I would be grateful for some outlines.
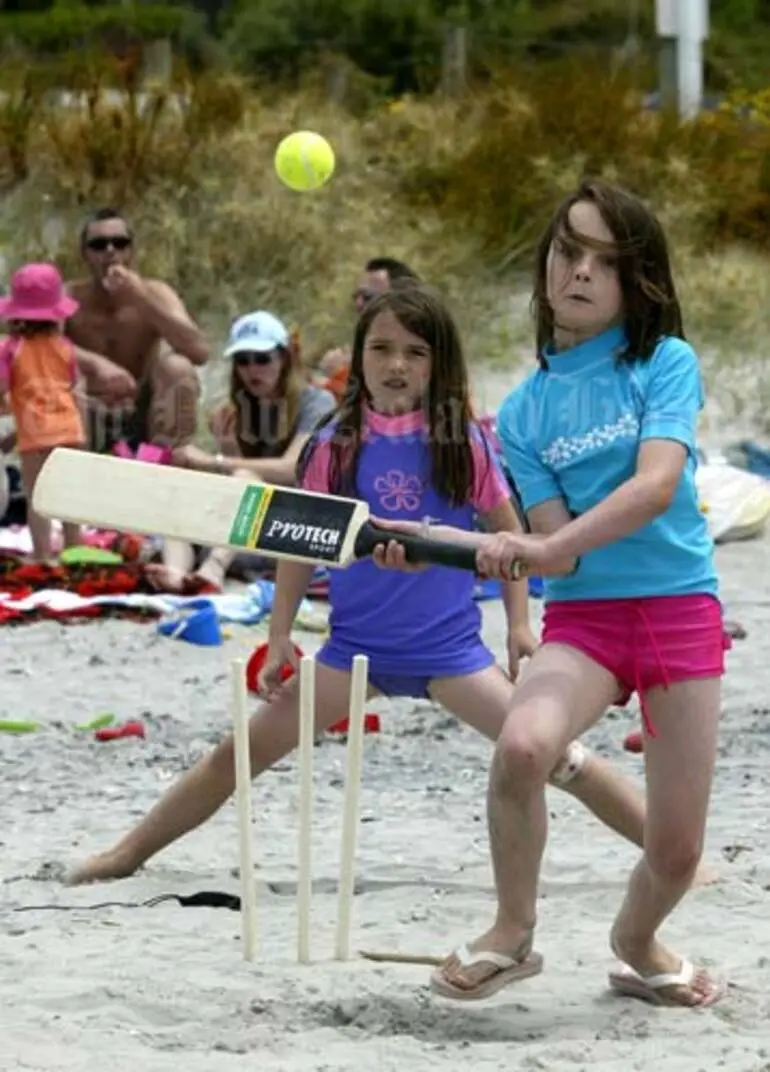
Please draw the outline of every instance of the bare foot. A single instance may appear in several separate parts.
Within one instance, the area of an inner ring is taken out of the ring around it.
[[[211,585],[222,591],[227,566],[221,564],[212,554],[203,564],[200,569],[194,572],[186,572],[168,565],[157,563],[148,564],[145,568],[145,574],[148,580],[156,590],[166,593],[182,595],[198,588],[202,585]]]
[[[212,552],[208,557],[194,575],[194,576],[203,580],[215,586],[221,590],[223,588],[227,568],[233,556],[229,556],[224,562],[218,559],[216,552]]]
[[[610,974],[610,983],[615,990],[628,996],[633,996],[661,1005],[696,1007],[711,1005],[724,996],[725,986],[723,982],[713,977],[703,968],[697,968],[669,950],[656,940],[644,948],[625,941],[615,926],[611,934],[610,945],[615,956],[621,961],[623,968]]]
[[[90,857],[82,863],[68,871],[64,879],[65,885],[72,886],[129,877],[137,870],[115,853],[107,852]]]
[[[145,575],[156,590],[172,594],[181,594],[184,589],[184,585],[187,574],[183,571],[167,565],[158,563],[152,563],[145,566]]]

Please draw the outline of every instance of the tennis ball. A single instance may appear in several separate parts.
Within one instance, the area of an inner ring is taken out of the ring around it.
[[[324,185],[333,174],[335,167],[335,154],[329,142],[319,134],[309,131],[297,131],[284,138],[279,144],[275,153],[274,163],[277,175],[284,184],[295,191],[306,191],[316,189]]]

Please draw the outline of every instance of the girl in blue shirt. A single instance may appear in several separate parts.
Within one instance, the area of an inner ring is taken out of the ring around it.
[[[603,183],[587,181],[558,208],[538,252],[535,294],[538,367],[504,402],[498,417],[498,434],[531,531],[463,536],[478,547],[479,570],[491,576],[509,576],[514,564],[545,578],[543,640],[527,667],[498,740],[490,776],[489,825],[499,904],[495,923],[484,935],[453,953],[433,976],[434,989],[457,1000],[479,998],[540,969],[541,959],[533,950],[538,882],[547,829],[545,790],[548,773],[568,742],[580,737],[607,709],[637,693],[642,703],[648,810],[643,853],[612,929],[610,945],[622,964],[609,978],[615,990],[661,1004],[708,1006],[724,994],[724,983],[662,945],[656,932],[687,891],[701,855],[715,755],[725,640],[711,541],[695,488],[696,426],[704,396],[697,356],[684,338],[665,236],[658,221],[636,197]],[[403,557],[392,543],[379,564],[403,566]]]

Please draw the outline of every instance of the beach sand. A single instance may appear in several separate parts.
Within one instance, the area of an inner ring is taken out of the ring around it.
[[[726,1000],[709,1010],[660,1010],[607,992],[608,930],[638,851],[608,831],[565,794],[549,789],[552,825],[543,874],[536,947],[545,957],[545,972],[480,1004],[445,1003],[428,990],[430,967],[332,960],[345,758],[344,743],[329,737],[314,750],[316,791],[313,839],[315,878],[311,966],[296,963],[296,829],[298,778],[293,756],[256,783],[253,795],[259,949],[254,964],[243,961],[238,912],[163,904],[129,908],[163,893],[238,892],[236,818],[232,801],[205,826],[150,861],[142,873],[118,882],[69,889],[61,883],[62,867],[108,845],[153,804],[168,785],[230,727],[228,663],[262,641],[267,629],[238,630],[219,648],[200,648],[157,636],[153,625],[112,620],[65,626],[47,623],[4,629],[1,717],[40,719],[45,728],[25,736],[0,735],[0,1070],[4,1072],[229,1072],[233,1069],[431,1072],[436,1069],[621,1070],[761,1072],[770,1068],[769,763],[770,631],[768,627],[770,540],[719,548],[717,558],[728,612],[749,630],[728,656],[721,743],[705,857],[723,874],[721,883],[692,892],[663,931],[674,948],[725,972],[732,983]],[[494,905],[485,820],[485,798],[491,746],[429,703],[401,701],[370,704],[383,715],[382,732],[365,740],[352,949],[442,955],[490,924]],[[642,758],[622,752],[623,736],[640,722],[637,705],[608,715],[586,740],[641,784]],[[74,725],[105,711],[146,723],[147,739],[99,743]],[[502,660],[505,640],[502,606],[484,603],[485,634]],[[306,652],[320,645],[319,635],[296,634]]]

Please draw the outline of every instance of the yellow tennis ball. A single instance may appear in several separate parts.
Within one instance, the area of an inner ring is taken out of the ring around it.
[[[329,142],[319,134],[309,131],[297,131],[284,138],[279,144],[275,153],[274,164],[278,176],[285,185],[296,191],[304,191],[316,189],[324,185],[333,174],[335,167],[335,154]]]

